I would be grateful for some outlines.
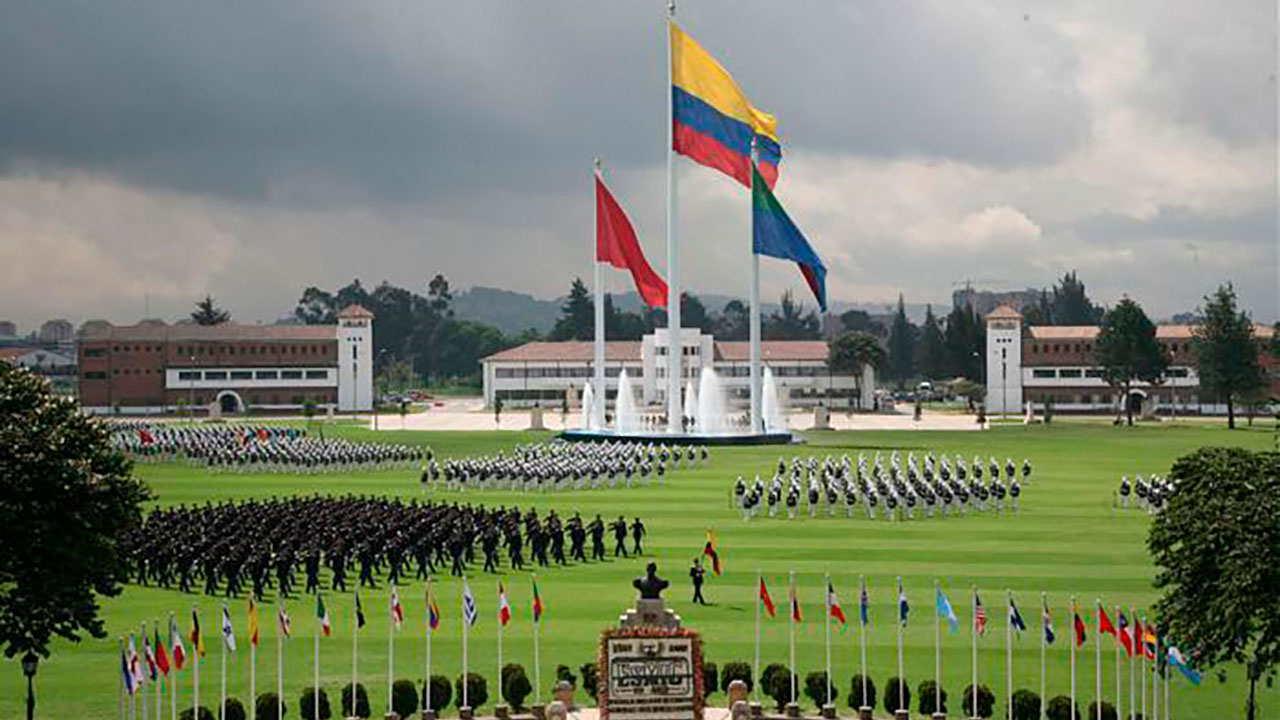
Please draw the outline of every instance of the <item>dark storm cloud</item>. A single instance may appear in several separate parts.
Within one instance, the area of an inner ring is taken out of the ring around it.
[[[332,201],[328,193],[390,201],[454,198],[472,188],[560,188],[577,185],[592,154],[603,153],[614,166],[658,165],[663,159],[666,77],[661,3],[547,3],[500,2],[367,4],[338,2],[191,3],[13,3],[0,13],[0,161],[14,168],[85,168],[141,185],[238,198]],[[1000,166],[1047,163],[1081,142],[1086,127],[1072,84],[1072,55],[1061,41],[1012,12],[967,18],[947,3],[780,4],[713,2],[682,9],[681,20],[734,71],[757,104],[780,115],[785,140],[799,149],[883,156],[918,154]],[[985,36],[964,29],[976,22],[994,25]]]

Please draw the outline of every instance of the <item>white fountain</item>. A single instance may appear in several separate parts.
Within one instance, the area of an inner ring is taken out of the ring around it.
[[[630,379],[624,368],[619,375],[617,396],[615,404],[615,432],[622,434],[635,434],[641,430],[640,419]]]
[[[761,406],[761,412],[765,433],[777,433],[786,432],[787,428],[786,419],[781,407],[776,383],[770,368],[766,366],[763,371]]]
[[[683,411],[685,415],[691,421],[689,426],[690,432],[696,432],[698,427],[697,420],[698,398],[693,381],[691,380],[686,383],[683,402]]]
[[[696,419],[697,425],[696,430],[697,434],[725,434],[729,432],[727,407],[722,386],[716,373],[710,367],[704,367],[701,372],[698,398]]]
[[[582,414],[581,429],[587,431],[599,431],[602,424],[597,416],[595,404],[595,394],[592,382],[588,380],[584,385],[582,396]]]

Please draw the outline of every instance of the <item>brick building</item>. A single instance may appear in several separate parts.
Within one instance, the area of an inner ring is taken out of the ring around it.
[[[365,411],[372,408],[372,314],[361,306],[351,306],[339,313],[337,325],[243,325],[231,323],[209,326],[148,321],[133,326],[117,326],[102,322],[87,323],[81,330],[78,346],[80,403],[89,412],[156,413],[171,412],[183,407],[206,408],[215,403],[220,412],[299,410],[308,402],[342,411]]]
[[[1171,361],[1165,377],[1157,384],[1136,383],[1127,399],[1105,383],[1094,357],[1094,347],[1100,328],[1096,326],[1025,326],[1022,315],[1008,306],[1002,306],[987,315],[987,365],[986,406],[988,412],[1021,413],[1026,401],[1041,411],[1049,400],[1056,410],[1083,412],[1118,412],[1126,401],[1139,413],[1186,413],[1217,414],[1226,413],[1225,404],[1201,391],[1192,344],[1194,325],[1161,325],[1156,328],[1156,338],[1168,351]],[[1265,350],[1259,358],[1270,380],[1272,397],[1280,395],[1280,361]],[[1269,341],[1273,334],[1272,328],[1258,324],[1255,331],[1260,340]]]

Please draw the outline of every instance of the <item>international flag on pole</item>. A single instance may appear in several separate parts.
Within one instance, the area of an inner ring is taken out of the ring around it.
[[[762,172],[771,186],[777,181],[781,152],[774,117],[755,108],[725,69],[692,38],[671,21],[670,28],[673,126],[673,150],[705,166],[721,171],[746,186],[750,184],[750,157],[752,139],[756,139]]]
[[[1110,634],[1118,640],[1119,638],[1116,628],[1113,624],[1104,607],[1099,606],[1099,620],[1098,631],[1099,635],[1104,634]]]
[[[192,614],[192,628],[190,637],[193,647],[193,651],[200,657],[205,656],[205,645],[200,626],[197,609],[193,607]]]
[[[763,576],[759,581],[759,600],[766,612],[771,618],[776,616],[776,607],[768,591]]]
[[[469,626],[474,626],[478,618],[478,611],[475,599],[469,588],[469,584],[464,577],[462,603],[464,616],[466,621]]]
[[[1125,648],[1127,656],[1132,657],[1134,651],[1132,630],[1126,614],[1122,610],[1118,612],[1118,638],[1121,644]]]
[[[428,620],[430,629],[434,631],[438,629],[441,617],[440,611],[430,587],[429,581],[426,590],[426,602],[428,609]]]
[[[236,642],[228,607],[224,604],[221,610],[221,631],[226,647],[232,651],[236,651]]]
[[[1147,656],[1143,648],[1144,630],[1143,623],[1139,617],[1135,612],[1134,621],[1135,625],[1134,630],[1134,652],[1143,657]]]
[[[825,312],[827,308],[825,285],[826,267],[756,170],[754,170],[756,181],[752,186],[752,207],[753,253],[796,262],[806,282],[813,293],[821,311]]]
[[[707,532],[707,539],[703,551],[703,555],[710,558],[714,575],[721,576],[721,562],[717,551],[715,547],[715,532],[709,529]]]
[[[536,580],[532,580],[532,609],[533,619],[535,623],[540,622],[544,608],[540,596]]]
[[[1012,597],[1009,597],[1009,621],[1013,628],[1020,633],[1026,631],[1027,627]]]
[[[843,625],[847,625],[847,619],[840,605],[835,589],[828,579],[827,600],[829,607],[830,616],[838,621]]]
[[[149,679],[154,683],[158,677],[158,670],[149,637],[144,633],[141,638],[144,651],[144,655],[147,672]]]
[[[499,580],[498,593],[498,619],[501,625],[505,626],[510,622],[511,616],[511,609],[505,591],[503,583]]]
[[[802,616],[800,604],[798,600],[798,595],[794,584],[792,584],[789,589],[789,597],[791,617],[795,622],[802,622]]]
[[[329,613],[324,603],[321,595],[317,592],[316,599],[317,597],[316,616],[320,623],[321,627],[321,631],[324,636],[330,636],[332,629]]]
[[[142,670],[142,663],[137,651],[135,637],[132,633],[129,638],[128,647],[128,670],[133,680],[133,689],[142,688],[144,678]]]
[[[978,636],[984,635],[988,619],[987,613],[978,593],[975,590],[974,597],[975,606],[974,613],[974,630]]]
[[[1143,648],[1145,656],[1148,660],[1156,660],[1157,637],[1154,631],[1154,626],[1148,623],[1145,628]]]
[[[936,593],[936,601],[938,616],[948,621],[951,634],[957,634],[959,626],[958,618],[949,600],[939,586]]]
[[[398,593],[398,589],[393,584],[390,590],[390,614],[395,628],[400,629],[404,619],[404,611]]]
[[[596,262],[605,262],[616,268],[630,271],[639,295],[648,307],[664,307],[667,302],[667,284],[651,267],[644,255],[633,227],[624,210],[612,195],[597,170],[596,179]]]
[[[278,609],[277,618],[278,629],[281,636],[287,638],[291,636],[291,620],[284,607],[280,606]]]
[[[1054,629],[1052,615],[1050,611],[1046,600],[1043,605],[1042,614],[1043,637],[1046,644],[1053,644],[1056,638],[1056,634]]]
[[[175,619],[171,616],[169,630],[174,666],[176,671],[182,670],[185,665],[186,657],[186,651]]]
[[[1167,656],[1170,665],[1177,669],[1194,685],[1200,685],[1201,681],[1201,674],[1190,666],[1186,661],[1181,652],[1176,646],[1169,646]]]
[[[252,646],[256,649],[259,645],[260,633],[259,613],[254,599],[250,596],[249,601],[247,623],[247,631]]]
[[[356,589],[354,601],[354,609],[356,620],[357,629],[363,628],[366,624],[366,620],[359,594],[359,588]]]
[[[865,581],[865,579],[861,582],[859,606],[860,621],[863,626],[869,626],[869,597]]]
[[[901,626],[907,626],[909,607],[902,580],[899,578],[899,588],[898,600],[899,618]]]
[[[1073,607],[1073,624],[1075,643],[1077,647],[1083,646],[1087,640],[1087,636],[1085,624],[1079,613],[1079,607]]]
[[[130,667],[129,660],[124,647],[122,644],[120,655],[120,667],[126,691],[130,695],[135,694],[135,679],[132,671]]]
[[[165,642],[162,641],[158,629],[158,623],[154,628],[154,635],[153,642],[155,649],[155,659],[156,665],[159,670],[165,677],[169,676],[171,665]]]

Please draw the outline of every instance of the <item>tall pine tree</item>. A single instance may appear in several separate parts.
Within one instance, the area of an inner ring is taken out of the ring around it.
[[[1105,314],[1096,343],[1095,356],[1102,369],[1103,378],[1111,387],[1122,389],[1122,400],[1128,424],[1133,425],[1133,405],[1130,401],[1132,386],[1135,382],[1154,384],[1161,382],[1169,364],[1169,354],[1156,338],[1156,328],[1138,304],[1126,296],[1115,308]]]
[[[946,375],[946,353],[942,329],[929,304],[926,308],[926,316],[920,332],[920,337],[918,359],[918,368],[920,373],[929,380],[936,380],[942,378]]]
[[[1252,321],[1248,314],[1237,309],[1237,300],[1233,286],[1229,283],[1219,287],[1214,294],[1205,298],[1202,322],[1195,327],[1192,347],[1197,359],[1198,372],[1203,391],[1213,394],[1225,402],[1228,412],[1228,428],[1235,429],[1235,406],[1238,401],[1258,391],[1267,380],[1259,362],[1259,346]]]
[[[594,332],[594,303],[588,290],[580,278],[575,278],[565,303],[561,308],[562,316],[556,323],[549,338],[556,341],[573,340],[592,340]]]
[[[888,364],[888,376],[902,389],[914,373],[914,362],[913,351],[916,329],[906,316],[903,296],[900,294],[895,315],[891,325],[888,346],[889,355]]]

